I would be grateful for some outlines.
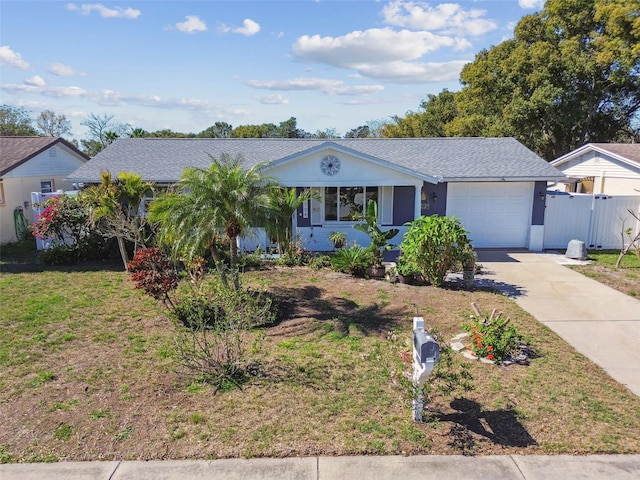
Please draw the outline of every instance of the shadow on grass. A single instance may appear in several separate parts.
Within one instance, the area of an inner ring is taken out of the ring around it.
[[[298,288],[292,288],[283,287],[275,289],[272,293],[277,298],[279,305],[279,312],[276,325],[288,320],[293,320],[297,318],[312,318],[321,322],[331,322],[346,334],[350,326],[355,325],[364,335],[377,334],[385,332],[394,327],[407,313],[401,308],[389,308],[376,303],[366,306],[361,306],[354,301],[339,297],[324,297],[324,290],[314,286],[305,286]]]
[[[449,414],[435,414],[436,421],[453,423],[449,433],[451,437],[450,444],[464,455],[473,455],[475,451],[475,441],[472,433],[482,436],[496,444],[508,447],[526,447],[538,445],[536,441],[519,421],[515,412],[509,409],[504,410],[484,411],[477,402],[462,398],[452,400],[450,406],[458,412]]]
[[[124,271],[124,267],[120,258],[109,258],[102,260],[92,260],[82,261],[75,264],[55,265],[44,265],[39,258],[39,253],[35,249],[26,251],[17,251],[1,246],[0,249],[0,273],[14,274],[31,273],[38,273],[48,271],[73,272],[117,271]]]

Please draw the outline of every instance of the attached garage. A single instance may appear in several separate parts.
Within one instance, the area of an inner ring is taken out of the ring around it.
[[[456,215],[470,233],[474,246],[480,248],[494,247],[529,248],[529,229],[531,217],[534,183],[530,182],[456,182],[448,184],[447,195],[447,207],[446,212],[448,216]]]

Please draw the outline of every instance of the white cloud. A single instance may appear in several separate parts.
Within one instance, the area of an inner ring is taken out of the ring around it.
[[[79,6],[74,3],[67,3],[67,10],[77,12],[83,15],[89,15],[92,11],[96,11],[104,18],[119,18],[136,19],[141,13],[141,11],[130,7],[125,8],[117,7],[109,8],[100,3],[88,4],[83,4]]]
[[[534,9],[538,10],[543,8],[545,1],[546,0],[518,0],[518,3],[521,8],[526,9]]]
[[[156,95],[145,95],[124,93],[108,89],[98,90],[88,90],[75,86],[50,86],[30,84],[2,84],[0,89],[8,93],[16,95],[26,94],[39,95],[54,98],[76,98],[90,101],[100,106],[120,106],[133,105],[165,109],[178,109],[207,112],[220,111],[227,114],[242,115],[248,113],[244,109],[219,104],[204,100],[184,98],[163,98]]]
[[[457,80],[462,69],[468,61],[452,61],[437,63],[433,62],[425,63],[393,62],[382,65],[374,65],[362,67],[359,71],[363,76],[383,81],[406,84],[417,83],[433,83]]]
[[[32,77],[27,79],[26,78],[24,82],[26,85],[35,86],[41,87],[45,85],[45,82],[43,78],[37,75],[35,75]]]
[[[207,31],[207,26],[205,22],[201,20],[198,16],[192,15],[187,15],[185,21],[183,22],[176,23],[175,27],[181,32],[192,33],[202,31]]]
[[[282,95],[278,94],[274,94],[275,95],[252,96],[252,98],[259,101],[260,103],[268,105],[285,105],[289,104],[289,100]]]
[[[446,34],[467,35],[477,36],[496,29],[496,23],[483,17],[488,13],[480,9],[472,9],[466,10],[456,3],[443,3],[433,7],[424,2],[396,0],[386,5],[382,11],[385,22],[390,25],[409,28],[416,30],[439,31]]]
[[[218,27],[218,31],[221,33],[234,33],[241,34],[247,36],[251,36],[256,34],[261,30],[260,24],[248,18],[243,21],[243,27],[232,27],[222,23]]]
[[[287,91],[318,91],[328,95],[366,95],[384,90],[383,86],[377,85],[344,86],[344,82],[340,80],[336,80],[315,78],[296,78],[285,80],[273,80],[265,81],[251,80],[246,82],[250,87],[261,89]]]
[[[339,80],[334,80],[314,78],[294,78],[296,79],[282,80],[274,80],[264,81],[252,80],[245,82],[250,86],[255,88],[271,90],[283,90],[287,91],[296,90],[314,90],[325,91],[340,86],[343,82]]]
[[[432,52],[444,47],[465,48],[468,44],[467,40],[443,36],[424,31],[415,32],[407,30],[396,31],[390,28],[372,29],[364,31],[355,31],[340,37],[322,37],[318,35],[311,36],[305,35],[297,39],[292,48],[295,56],[300,60],[317,62],[332,65],[337,67],[358,69],[363,66],[418,59],[427,53]]]
[[[29,63],[22,59],[21,54],[13,51],[10,46],[0,46],[0,64],[6,64],[19,69],[25,70],[30,68]]]
[[[57,76],[72,76],[77,75],[84,76],[84,73],[80,73],[76,71],[72,67],[59,63],[54,63],[49,66],[48,71],[53,74]]]

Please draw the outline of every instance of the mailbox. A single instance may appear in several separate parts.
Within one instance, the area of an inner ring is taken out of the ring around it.
[[[435,365],[439,360],[439,346],[437,342],[424,328],[424,319],[421,317],[414,317],[413,322],[413,356],[414,360],[413,383],[416,392],[413,401],[413,412],[414,420],[418,421],[422,421],[423,399],[423,395],[421,389]]]
[[[420,364],[429,362],[436,363],[439,361],[439,346],[435,339],[432,337],[423,329],[418,328],[414,330],[414,350],[416,357],[416,362]]]

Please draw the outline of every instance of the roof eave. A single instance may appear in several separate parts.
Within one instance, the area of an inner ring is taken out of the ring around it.
[[[445,182],[507,182],[525,182],[548,181],[557,181],[561,179],[565,179],[566,175],[558,175],[554,176],[548,175],[550,176],[536,176],[514,177],[443,177],[442,181]]]

